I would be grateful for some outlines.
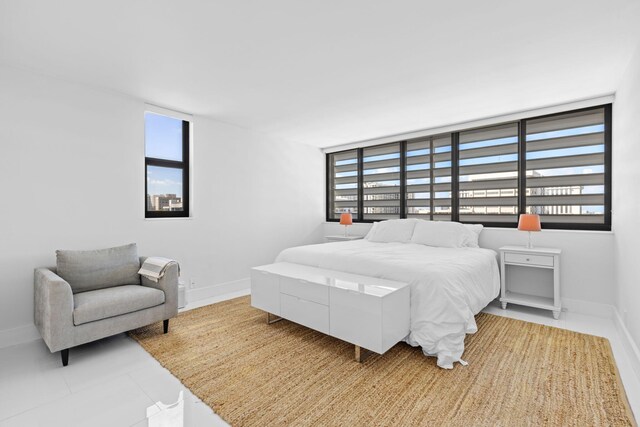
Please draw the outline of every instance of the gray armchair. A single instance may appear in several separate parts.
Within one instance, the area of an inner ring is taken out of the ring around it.
[[[57,251],[58,263],[57,268],[36,268],[34,277],[35,297],[35,324],[51,352],[61,351],[63,367],[68,364],[69,348],[144,326],[162,320],[164,324],[164,333],[168,333],[169,319],[178,314],[178,283],[179,269],[177,263],[169,264],[164,275],[157,283],[136,273],[146,257],[138,258],[136,245],[131,245],[95,251]]]

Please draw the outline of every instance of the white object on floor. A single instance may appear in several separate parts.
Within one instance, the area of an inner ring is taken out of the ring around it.
[[[508,303],[517,304],[537,308],[551,310],[555,319],[559,318],[561,310],[560,287],[560,258],[561,250],[556,248],[529,248],[521,246],[504,246],[499,249],[501,262],[501,296],[500,301],[503,309],[506,309]],[[509,282],[507,279],[507,267],[511,265],[515,266],[548,269],[552,270],[553,274],[553,296],[547,297],[525,294],[509,290]]]
[[[352,235],[345,236],[343,235],[329,235],[324,238],[328,241],[344,241],[359,240],[364,238],[364,236]]]
[[[177,402],[167,405],[161,402],[157,402],[154,406],[147,408],[148,427],[184,427],[184,391],[181,390],[179,394]]]
[[[180,283],[178,287],[178,308],[183,308],[187,305],[186,292],[186,287],[184,284]]]
[[[384,353],[407,336],[409,332],[410,289],[406,283],[323,269],[302,265],[283,262],[253,268],[251,272],[252,305],[267,312],[292,321],[380,354]]]
[[[287,262],[403,282],[411,285],[411,331],[407,341],[410,345],[421,346],[424,354],[438,357],[437,366],[450,369],[454,363],[460,361],[464,350],[464,339],[467,333],[475,333],[477,329],[474,316],[499,295],[500,285],[499,270],[495,252],[489,249],[477,248],[441,248],[409,243],[376,243],[365,239],[347,242],[338,242],[304,246],[286,249],[277,257],[276,262]]]

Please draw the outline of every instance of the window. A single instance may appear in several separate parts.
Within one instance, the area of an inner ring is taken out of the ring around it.
[[[464,222],[516,224],[518,217],[518,123],[513,123],[460,132],[459,137],[459,166],[458,170],[459,194],[459,220]]]
[[[606,130],[605,107],[534,119],[526,121],[526,209],[528,213],[540,214],[542,223],[553,223],[604,224],[611,221],[606,216],[608,202],[604,199],[608,196],[606,181]]]
[[[450,134],[425,138],[406,142],[406,172],[405,176],[406,188],[406,217],[413,218],[420,218],[432,220],[451,220],[452,202],[452,189],[451,138]]]
[[[189,217],[189,145],[190,123],[184,120],[150,112],[145,112],[145,218],[172,217]]]
[[[341,212],[351,211],[355,221],[366,222],[396,218],[418,218],[478,223],[488,226],[515,227],[520,213],[539,213],[544,228],[611,230],[611,104],[580,110],[432,136],[327,154],[327,221],[338,220]]]
[[[379,220],[400,218],[400,143],[394,143],[385,145],[364,148],[362,156],[363,160],[362,164],[363,174],[362,180],[363,184],[363,219],[368,220]]]
[[[352,150],[333,154],[329,154],[327,159],[329,166],[331,172],[327,171],[327,184],[329,199],[328,206],[329,210],[328,219],[339,219],[342,212],[352,212],[354,219],[358,216],[358,154],[357,150]]]

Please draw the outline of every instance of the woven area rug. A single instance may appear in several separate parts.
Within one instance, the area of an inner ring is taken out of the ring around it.
[[[635,425],[617,370],[608,341],[602,338],[483,313],[477,316],[479,333],[467,336],[464,358],[470,365],[445,371],[437,367],[434,359],[423,356],[420,349],[401,343],[382,356],[372,355],[362,365],[353,360],[353,346],[285,320],[267,326],[265,313],[251,307],[248,296],[182,313],[172,321],[169,334],[163,335],[161,323],[131,332],[131,336],[196,395],[232,426],[284,426],[288,425],[355,426],[375,425],[414,426],[502,426],[539,425],[612,426]]]

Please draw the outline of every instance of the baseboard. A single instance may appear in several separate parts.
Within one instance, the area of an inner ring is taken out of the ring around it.
[[[619,312],[615,307],[613,313],[613,320],[618,331],[627,355],[635,373],[640,382],[640,349],[638,345],[634,340],[629,331],[625,325]]]
[[[29,324],[6,330],[0,330],[0,348],[3,348],[19,344],[22,344],[40,339],[40,335],[34,324]]]
[[[250,277],[238,280],[201,288],[189,289],[187,291],[187,304],[186,309],[193,308],[194,305],[198,305],[198,302],[205,300],[213,299],[230,294],[245,294],[250,288]]]
[[[615,309],[613,305],[582,300],[578,300],[570,298],[565,298],[561,298],[563,311],[594,316],[604,318],[612,318]]]

